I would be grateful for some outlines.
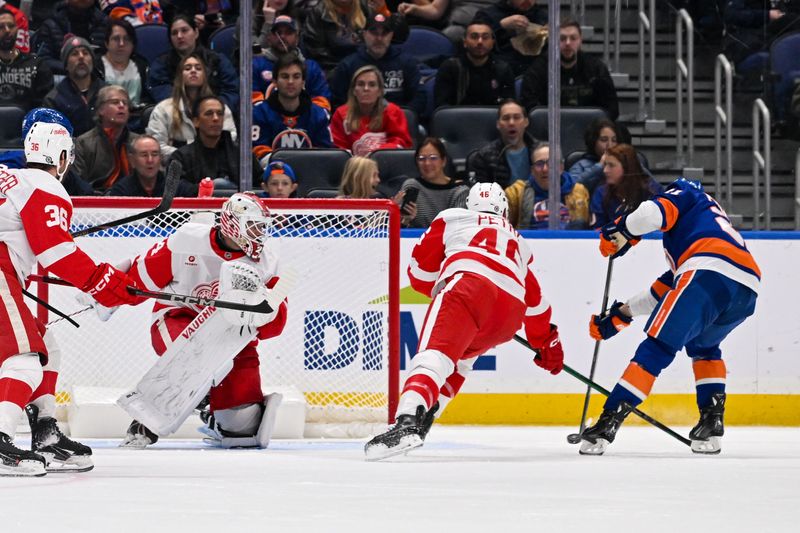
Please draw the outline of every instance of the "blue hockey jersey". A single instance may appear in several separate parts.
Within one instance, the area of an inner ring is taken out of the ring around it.
[[[660,290],[672,284],[672,276],[693,270],[710,270],[715,271],[758,292],[761,273],[743,238],[733,227],[725,212],[713,198],[705,192],[699,183],[681,178],[670,185],[665,192],[655,196],[627,217],[628,229],[635,234],[642,234],[659,228],[663,233],[663,244],[672,272],[664,275],[653,286],[653,295],[659,297]]]

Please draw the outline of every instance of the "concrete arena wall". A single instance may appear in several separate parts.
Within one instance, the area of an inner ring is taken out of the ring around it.
[[[800,298],[800,233],[743,233],[764,275],[755,315],[738,328],[722,343],[723,355],[728,370],[726,423],[744,425],[800,425],[800,314],[796,308]],[[555,377],[532,364],[532,352],[512,341],[496,348],[482,357],[459,395],[442,418],[442,423],[467,424],[538,424],[569,425],[579,422],[586,386],[564,372]],[[601,305],[607,262],[597,251],[597,235],[592,232],[524,232],[524,236],[534,252],[536,274],[553,309],[553,321],[558,324],[565,349],[565,363],[588,376],[595,342],[588,336],[588,319]],[[690,358],[682,351],[657,380],[651,396],[641,408],[666,424],[691,425],[698,420]],[[647,239],[615,263],[609,298],[623,300],[645,288],[667,268],[660,239]],[[422,232],[404,229],[401,244],[401,369],[406,369],[413,354],[428,301],[410,288],[406,272],[412,247]],[[643,338],[644,317],[638,317],[630,328],[601,345],[594,381],[611,390]],[[605,397],[593,392],[589,416],[597,417]]]

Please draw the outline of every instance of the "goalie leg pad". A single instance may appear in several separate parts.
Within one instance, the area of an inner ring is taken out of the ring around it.
[[[121,396],[116,402],[129,414],[161,437],[175,432],[203,398],[216,379],[231,369],[231,360],[255,337],[255,333],[240,335],[240,328],[231,326],[212,308],[206,308],[194,318],[157,362],[145,375],[133,390]]]

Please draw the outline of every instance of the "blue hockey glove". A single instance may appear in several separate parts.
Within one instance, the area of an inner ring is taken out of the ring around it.
[[[633,246],[637,244],[641,239],[637,236],[632,235],[628,230],[625,224],[625,217],[618,217],[616,220],[601,227],[600,244],[600,252],[605,257],[611,256],[613,258],[621,257]]]
[[[620,308],[625,304],[615,301],[609,309],[602,315],[592,315],[589,325],[590,335],[594,340],[606,340],[612,337],[632,323],[633,318],[623,313]]]

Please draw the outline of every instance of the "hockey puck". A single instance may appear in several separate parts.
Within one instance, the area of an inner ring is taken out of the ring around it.
[[[580,443],[582,439],[581,438],[580,434],[575,433],[573,434],[569,434],[567,437],[567,441],[571,444],[576,444]]]

